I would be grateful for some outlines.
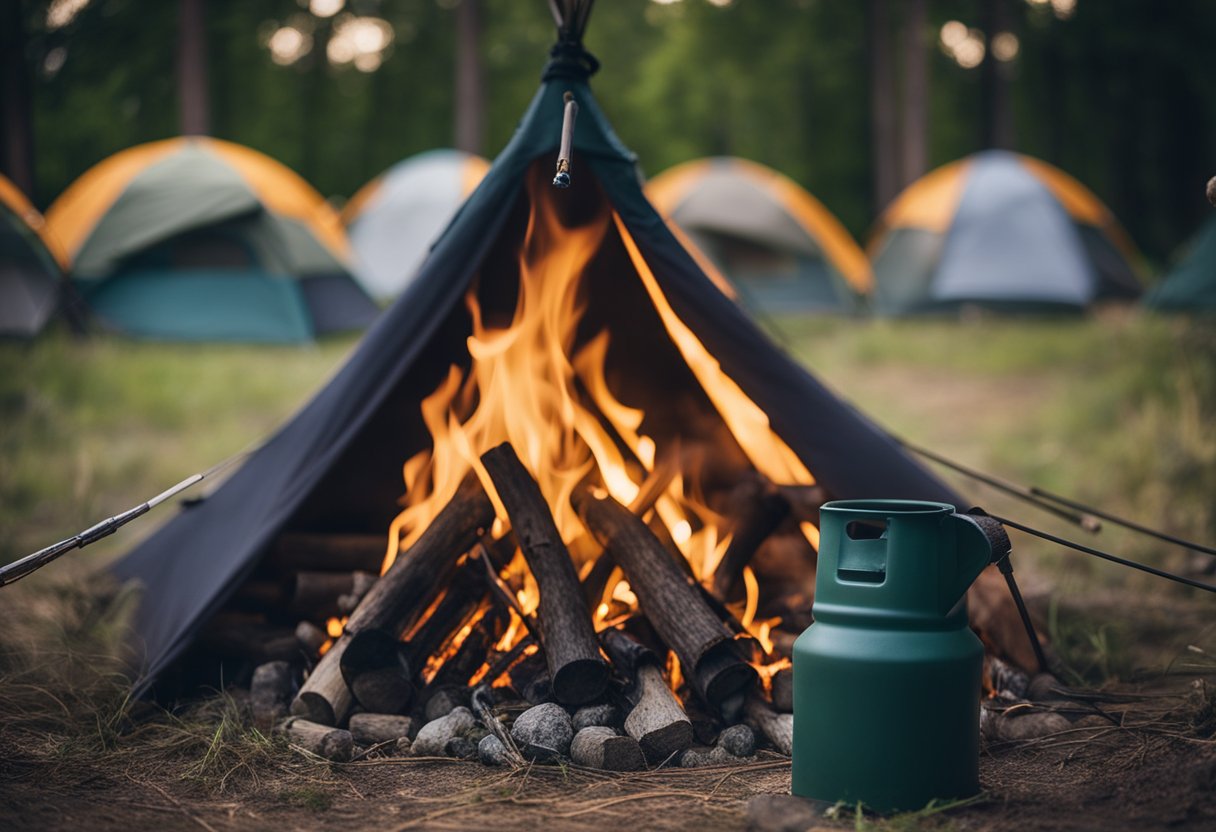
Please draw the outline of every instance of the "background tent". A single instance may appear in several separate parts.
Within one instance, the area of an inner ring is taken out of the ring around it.
[[[350,237],[356,276],[371,295],[379,300],[394,298],[401,293],[424,260],[429,249],[460,206],[484,176],[490,164],[480,157],[457,150],[434,150],[414,156],[395,165],[359,190],[346,206],[342,216]]]
[[[555,51],[541,87],[510,143],[436,244],[406,293],[384,314],[331,382],[204,501],[184,510],[112,567],[119,579],[135,579],[146,587],[134,623],[143,660],[137,691],[145,690],[190,644],[198,631],[252,573],[277,537],[285,531],[385,534],[400,505],[403,461],[431,444],[419,403],[440,384],[453,364],[467,363],[472,320],[463,298],[475,279],[485,303],[515,304],[521,247],[530,227],[527,182],[568,199],[571,211],[583,215],[610,207],[616,214],[584,274],[587,324],[613,321],[627,337],[613,339],[609,360],[629,359],[628,369],[614,375],[625,384],[641,385],[659,401],[674,400],[679,392],[669,381],[690,378],[691,365],[665,364],[691,343],[711,353],[702,370],[723,374],[765,415],[765,421],[827,491],[839,498],[881,495],[960,502],[954,492],[911,459],[882,431],[839,399],[775,346],[735,303],[717,290],[641,193],[633,154],[615,136],[586,83],[590,58],[567,39]],[[581,106],[573,138],[572,188],[562,191],[550,188],[567,90]],[[678,320],[680,337],[670,336],[659,318],[666,313]],[[677,431],[689,417],[674,412],[667,415]]]
[[[133,147],[102,161],[81,176],[49,208],[47,220],[53,236],[62,245],[64,260],[97,318],[104,324],[132,335],[162,339],[304,342],[319,334],[366,326],[378,310],[343,265],[348,247],[337,215],[317,192],[288,168],[251,149],[215,139],[191,137],[165,140]]]
[[[1142,289],[1130,262],[1137,258],[1129,241],[1108,209],[1080,183],[1054,167],[1028,157],[1004,151],[985,151],[939,168],[908,187],[883,213],[871,245],[875,286],[874,306],[881,313],[898,314],[950,309],[969,304],[1008,309],[1082,309],[1099,300],[1136,298]]]
[[[59,306],[63,284],[62,273],[51,251],[43,217],[11,181],[0,175],[0,336],[31,337],[40,332]]]
[[[674,221],[731,281],[744,305],[764,313],[855,310],[871,285],[870,268],[864,254],[840,222],[815,198],[788,177],[762,165],[738,158],[722,157],[688,162],[661,173],[646,185],[646,194],[659,212]]]
[[[1163,280],[1151,290],[1145,299],[1145,304],[1151,308],[1172,311],[1216,311],[1216,219],[1211,219],[1204,225],[1191,242],[1184,258]]]

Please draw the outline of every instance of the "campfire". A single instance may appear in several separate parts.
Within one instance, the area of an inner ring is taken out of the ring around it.
[[[509,268],[514,297],[504,295],[501,263],[489,265],[463,298],[468,318],[467,359],[453,364],[419,406],[427,433],[425,445],[402,463],[401,509],[382,537],[284,534],[259,575],[244,586],[204,636],[223,651],[237,645],[228,625],[279,620],[279,628],[244,627],[263,636],[254,657],[292,661],[308,674],[290,710],[316,724],[346,726],[353,712],[436,717],[446,706],[501,699],[616,712],[648,761],[658,763],[709,736],[751,711],[770,727],[779,748],[789,742],[769,691],[783,686],[793,637],[808,623],[813,590],[817,509],[825,496],[806,467],[770,426],[767,416],[730,378],[671,308],[621,220],[589,177],[571,192],[550,188],[538,162],[528,179],[523,233]]]

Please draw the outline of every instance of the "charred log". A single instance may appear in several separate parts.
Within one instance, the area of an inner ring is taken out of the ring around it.
[[[540,598],[537,617],[541,644],[546,656],[555,697],[564,704],[582,704],[602,695],[607,682],[608,669],[601,657],[589,614],[572,561],[537,484],[521,463],[512,447],[505,443],[483,454],[482,460],[507,511],[514,533],[539,589]]]
[[[712,582],[712,593],[723,602],[731,598],[741,578],[743,571],[766,538],[783,522],[790,512],[789,503],[766,481],[756,477],[744,481],[733,490],[730,499],[734,521],[731,528],[732,540],[715,569]]]
[[[295,574],[293,581],[290,608],[293,613],[318,618],[336,617],[343,612],[338,601],[342,596],[353,594],[357,583],[363,586],[368,586],[375,581],[375,576],[370,573],[351,573],[308,571],[302,571]]]
[[[280,536],[272,548],[267,562],[282,571],[322,570],[348,573],[358,571],[378,574],[384,561],[387,548],[387,537],[383,534],[316,534],[288,533]]]
[[[276,626],[267,623],[264,616],[230,610],[222,610],[213,617],[200,634],[198,643],[201,648],[225,657],[248,660],[261,663],[279,660],[293,661],[301,658],[301,650],[292,628]]]
[[[572,500],[585,525],[612,554],[624,571],[644,613],[665,643],[674,651],[698,695],[715,707],[732,694],[742,691],[755,682],[757,673],[744,661],[732,639],[733,635],[702,597],[701,590],[688,579],[643,522],[610,497],[597,497],[587,490],[575,491]]]
[[[400,634],[415,614],[425,609],[440,587],[450,579],[460,555],[473,546],[478,536],[494,519],[493,505],[475,477],[469,477],[414,545],[399,555],[392,566],[366,595],[347,623],[346,632],[322,658],[292,705],[292,713],[325,724],[338,724],[346,718],[353,700],[340,669],[341,658],[354,633],[374,629]]]
[[[351,635],[339,661],[341,674],[357,703],[371,713],[396,714],[406,710],[414,696],[413,673],[409,661],[407,647],[396,637],[382,630],[367,629]]]
[[[430,683],[435,686],[450,685],[465,686],[488,659],[492,647],[502,636],[506,629],[508,614],[502,609],[496,607],[488,610],[477,623],[473,630],[467,635],[457,648],[455,653],[444,661]]]

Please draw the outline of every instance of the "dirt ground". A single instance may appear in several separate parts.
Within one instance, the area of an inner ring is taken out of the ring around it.
[[[748,828],[747,803],[755,795],[789,792],[789,760],[763,752],[755,763],[732,767],[611,774],[568,767],[535,766],[515,771],[492,769],[475,763],[438,759],[369,759],[342,765],[324,763],[291,748],[276,748],[273,760],[236,764],[218,781],[184,777],[181,765],[158,763],[137,753],[112,756],[53,756],[9,746],[0,761],[0,800],[5,830],[260,829],[396,829],[595,830],[610,828],[733,830]],[[1101,705],[1112,718],[1106,727],[1076,729],[1025,743],[986,749],[981,760],[983,796],[974,803],[946,811],[858,821],[851,808],[842,807],[840,819],[825,818],[817,825],[828,828],[1003,830],[1156,829],[1216,829],[1216,719],[1210,682],[1175,678],[1168,690],[1147,690],[1130,701]]]

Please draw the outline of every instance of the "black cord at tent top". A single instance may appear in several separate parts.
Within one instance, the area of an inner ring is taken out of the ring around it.
[[[1071,541],[997,515],[989,515],[1004,525],[1077,551],[1188,586],[1216,593],[1216,586],[1121,557]]]

